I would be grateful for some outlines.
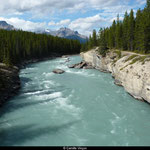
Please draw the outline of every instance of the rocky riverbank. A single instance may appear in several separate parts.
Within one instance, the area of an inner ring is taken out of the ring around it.
[[[106,72],[110,72],[114,78],[117,85],[123,86],[128,93],[137,99],[142,100],[144,100],[150,103],[150,58],[149,56],[141,55],[134,53],[127,52],[111,51],[107,53],[106,57],[102,57],[102,56],[98,54],[98,47],[90,51],[84,53],[80,53],[83,59],[86,63],[90,63],[93,67],[101,71]]]
[[[4,64],[0,63],[0,106],[9,98],[15,95],[16,95],[16,94],[20,88],[21,87],[19,75],[19,68],[14,66],[15,67],[9,67]]]
[[[63,55],[54,54],[51,56],[46,58],[38,59],[33,59],[26,61],[24,61],[16,66],[9,67],[2,63],[0,63],[0,105],[1,107],[3,103],[10,98],[16,95],[21,87],[21,82],[19,77],[19,73],[20,69],[22,69],[26,67],[26,65],[33,63],[38,63],[36,62],[44,61],[52,59],[55,59],[56,57],[60,57]]]
[[[0,105],[1,107],[3,103],[10,98],[17,94],[17,93],[21,87],[21,82],[19,77],[19,73],[20,69],[22,69],[26,67],[26,65],[33,63],[35,63],[43,61],[50,60],[60,57],[65,58],[69,58],[67,57],[71,55],[64,55],[55,53],[54,52],[51,56],[39,59],[33,59],[24,61],[16,66],[9,67],[2,63],[0,63]],[[68,61],[69,61],[69,59],[65,60]]]

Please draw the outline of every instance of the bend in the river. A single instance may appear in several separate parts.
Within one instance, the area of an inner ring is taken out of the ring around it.
[[[22,88],[20,91],[19,95],[15,96],[11,101],[6,102],[2,109],[0,111],[0,145],[3,146],[56,146],[122,146],[134,145],[132,146],[150,145],[150,114],[150,109],[148,104],[136,100],[126,93],[124,89],[115,85],[113,80],[110,74],[106,74],[93,69],[87,70],[71,69],[66,66],[69,64],[73,64],[78,62],[82,59],[78,56],[71,56],[71,62],[65,64],[66,58],[58,58],[54,60],[36,63],[28,65],[26,68],[21,70],[20,75],[22,83]],[[65,70],[65,73],[61,75],[53,74],[52,70],[58,68]]]

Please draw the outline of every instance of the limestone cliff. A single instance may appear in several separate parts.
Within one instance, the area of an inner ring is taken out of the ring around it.
[[[98,54],[98,47],[90,51],[83,53],[81,53],[82,58],[86,61],[84,62],[90,63],[92,66],[101,71],[108,72],[110,72],[114,78],[117,85],[120,85],[124,87],[127,92],[137,99],[142,100],[144,100],[150,103],[150,60],[149,56],[142,55],[129,52],[122,52],[119,54],[118,52],[120,51],[111,51],[108,53],[107,53],[106,57],[102,57],[102,56]]]

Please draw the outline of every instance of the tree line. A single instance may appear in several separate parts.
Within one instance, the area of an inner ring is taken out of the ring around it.
[[[63,55],[68,54],[75,54],[80,52],[81,45],[79,41],[75,40],[71,40],[62,38],[56,37],[50,35],[42,34],[38,34],[30,32],[20,31],[22,30],[17,31],[13,30],[13,31],[2,30],[1,28],[0,33],[0,62],[9,65],[15,65],[19,64],[24,61],[34,59],[39,59],[47,57],[52,56],[55,54]]]
[[[105,54],[105,52],[109,49],[117,49],[121,50],[134,51],[145,54],[150,53],[150,0],[147,0],[147,2],[145,7],[143,10],[139,9],[138,10],[135,18],[133,8],[128,15],[127,10],[122,21],[120,19],[118,14],[117,19],[118,20],[114,20],[111,26],[106,28],[100,28],[98,35],[97,36],[96,30],[93,30],[93,32],[92,36],[90,35],[89,39],[86,43],[82,45],[82,47],[81,51],[85,51],[95,46],[99,46],[100,48],[100,52]]]

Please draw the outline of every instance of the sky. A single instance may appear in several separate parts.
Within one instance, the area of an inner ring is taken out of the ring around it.
[[[146,2],[146,0],[0,0],[0,20],[3,20],[12,25],[16,28],[21,29],[27,31],[34,31],[38,30],[45,29],[57,30],[62,27],[67,27],[84,35],[89,36],[92,32],[93,29],[99,30],[102,27],[109,27],[114,19],[116,19],[117,14],[119,14],[121,19],[123,18],[125,11],[130,12],[131,9],[133,9],[135,13],[139,8],[144,9]]]

